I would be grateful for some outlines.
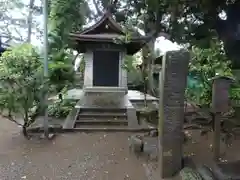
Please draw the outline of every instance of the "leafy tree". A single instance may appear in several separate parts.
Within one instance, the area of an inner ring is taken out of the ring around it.
[[[69,0],[71,1],[63,0],[51,0],[51,6],[49,22],[49,48],[50,73],[49,75],[50,81],[56,91],[60,93],[61,89],[67,85],[72,86],[74,83],[74,75],[75,73],[73,67],[73,62],[75,61],[79,54],[75,56],[67,49],[71,48],[71,41],[69,41],[69,33],[74,31],[75,32],[80,30],[85,23],[86,18],[90,11],[87,2],[83,0],[79,1],[80,0]]]
[[[0,59],[0,106],[1,110],[7,113],[7,118],[12,121],[22,126],[22,131],[24,136],[28,137],[27,131],[27,127],[35,120],[35,111],[33,111],[33,107],[41,107],[41,101],[40,101],[43,90],[42,81],[42,64],[39,55],[36,51],[31,45],[27,44],[23,44],[3,53]],[[23,118],[23,124],[21,124],[20,118]]]
[[[137,59],[140,57],[132,56],[126,56],[124,62],[124,64],[122,68],[125,68],[127,70],[128,78],[128,88],[132,89],[137,90],[143,91],[144,83],[142,75],[142,72],[140,68],[139,69],[140,65],[138,64],[137,63]]]
[[[224,47],[227,55],[233,62],[233,66],[239,66],[237,62],[239,54],[238,50],[240,45],[238,41],[240,36],[239,28],[238,24],[239,24],[240,7],[240,1],[232,0],[233,1],[225,0],[216,1],[212,0],[196,0],[192,1],[184,0],[169,1],[155,0],[136,0],[132,1],[124,0],[115,0],[116,8],[113,12],[116,16],[116,19],[119,19],[130,26],[134,26],[145,32],[145,34],[157,33],[162,32],[168,33],[171,40],[178,43],[183,44],[187,43],[193,46],[198,46],[204,48],[209,48],[211,43],[211,39],[218,36],[224,43]],[[95,0],[95,8],[97,6],[101,7],[105,4],[106,0]],[[223,15],[225,11],[225,18]],[[219,15],[221,12],[221,18]],[[117,18],[119,16],[122,18]]]
[[[14,44],[26,42],[30,42],[31,40],[31,35],[40,36],[40,34],[41,28],[39,27],[40,23],[37,17],[42,14],[42,11],[40,7],[36,5],[36,1],[34,0],[22,1],[24,0],[15,0],[9,1],[5,0],[1,0],[0,3],[0,19],[1,23],[0,27],[0,35],[4,44]]]
[[[57,36],[61,38],[63,44],[60,45],[60,47],[65,44],[68,40],[68,33],[72,32],[73,31],[79,31],[85,23],[86,18],[90,12],[87,2],[83,0],[55,0],[51,0],[51,5],[49,27],[50,32]]]
[[[210,80],[217,75],[230,77],[232,76],[231,67],[230,68],[231,63],[227,57],[223,48],[223,44],[221,43],[217,40],[212,40],[210,48],[206,49],[202,49],[198,47],[193,47],[192,50],[192,59],[189,66],[190,66],[190,71],[191,75],[195,77],[199,82],[199,86],[196,89],[190,88],[187,89],[187,97],[194,101],[201,105],[209,105],[211,102],[211,91],[212,85]]]
[[[74,82],[74,75],[75,73],[73,68],[72,61],[73,57],[67,52],[63,49],[62,49],[58,52],[57,52],[50,54],[49,73],[49,78],[51,85],[51,90],[58,93],[59,92],[65,87],[69,87],[73,86]]]

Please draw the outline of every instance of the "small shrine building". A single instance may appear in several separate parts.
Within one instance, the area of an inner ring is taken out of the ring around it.
[[[84,89],[96,89],[99,87],[112,88],[119,89],[123,89],[127,91],[127,71],[123,68],[124,60],[125,55],[132,55],[139,51],[142,48],[149,38],[138,35],[139,36],[134,36],[125,42],[120,40],[122,42],[118,43],[120,38],[126,36],[124,29],[115,21],[109,12],[106,12],[99,21],[92,26],[80,32],[71,33],[70,37],[75,43],[75,47],[80,53],[84,53],[85,66],[84,83]]]
[[[126,55],[133,55],[139,51],[151,38],[142,36],[137,33],[132,33],[138,35],[131,35],[130,39],[124,40],[127,34],[123,28],[115,21],[110,13],[106,11],[100,20],[90,27],[80,32],[69,33],[70,38],[74,44],[74,48],[80,53],[84,54],[85,67],[83,88],[78,102],[75,107],[73,118],[67,127],[78,127],[83,128],[84,124],[86,124],[85,118],[87,117],[94,120],[87,121],[88,124],[102,124],[108,119],[112,119],[111,123],[116,123],[118,118],[127,117],[119,122],[121,124],[127,123],[128,127],[135,128],[139,125],[137,118],[136,110],[129,98],[128,94],[127,77],[127,70],[123,67]],[[100,120],[103,115],[106,119]]]

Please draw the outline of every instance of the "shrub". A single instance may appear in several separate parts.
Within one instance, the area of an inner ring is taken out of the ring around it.
[[[64,99],[63,100],[59,99],[54,101],[48,106],[48,115],[52,117],[60,118],[64,118],[67,117],[71,110],[73,109],[77,102],[76,100],[72,100]]]
[[[28,136],[26,128],[36,119],[32,111],[33,107],[41,107],[41,100],[43,91],[42,80],[42,65],[39,54],[36,51],[30,44],[24,44],[14,48],[3,53],[0,59],[1,63],[0,64],[0,108],[8,113],[7,118],[12,121],[22,126],[22,130],[25,137],[29,137]],[[13,117],[23,118],[24,122],[23,124],[20,124],[18,119],[16,119]]]

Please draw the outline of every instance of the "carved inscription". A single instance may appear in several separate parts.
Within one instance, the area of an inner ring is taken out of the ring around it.
[[[212,98],[212,102],[213,112],[227,112],[229,109],[230,102],[229,95],[229,91],[230,83],[231,83],[230,79],[225,78],[221,77],[220,78],[214,79],[213,83]]]
[[[167,178],[172,176],[180,170],[182,165],[182,148],[183,136],[182,131],[184,115],[184,99],[188,70],[188,65],[190,57],[188,52],[183,50],[178,51],[167,52],[163,60],[163,66],[160,81],[161,81],[160,88],[160,106],[159,112],[160,118],[159,127],[160,133],[159,138],[160,147],[159,158],[161,178]],[[171,152],[170,154],[165,152]]]

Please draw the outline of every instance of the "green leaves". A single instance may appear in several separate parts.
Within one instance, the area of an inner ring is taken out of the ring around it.
[[[63,87],[67,85],[72,86],[74,82],[74,74],[75,74],[72,63],[72,58],[69,53],[67,53],[63,48],[56,52],[52,52],[51,56],[50,54],[49,71],[49,79],[54,91],[56,92],[60,92]]]
[[[25,116],[28,114],[33,106],[40,103],[39,98],[39,94],[43,91],[42,80],[42,65],[39,56],[34,48],[29,44],[23,44],[3,53],[0,59],[1,62],[0,67],[0,108],[3,109],[8,110],[10,114],[13,113],[18,113],[22,114],[26,124],[30,118]]]
[[[83,0],[52,0],[51,5],[50,19],[49,24],[50,29],[49,27],[50,32],[53,32],[62,39],[61,45],[64,45],[68,40],[68,33],[72,32],[73,31],[77,31],[81,30],[83,24],[84,25],[85,24],[86,16],[89,12],[90,11],[88,7],[87,2]]]
[[[76,104],[76,100],[65,100],[67,99],[59,100],[60,99],[56,100],[51,104],[48,107],[48,112],[49,116],[55,117],[58,118],[63,118],[67,117],[70,112],[74,107]]]
[[[240,98],[240,88],[239,87],[237,88],[232,88],[230,91],[230,95],[231,99],[235,100],[239,100]]]
[[[90,11],[86,0],[52,0],[51,5],[51,9],[49,23],[50,28],[49,37],[49,61],[50,59],[49,67],[50,73],[49,71],[49,76],[53,91],[59,92],[66,85],[71,86],[74,81],[74,77],[73,60],[73,56],[65,50],[70,47],[71,42],[69,40],[69,32],[75,32],[80,31],[85,23],[87,16]]]
[[[231,70],[230,66],[230,62],[227,58],[223,49],[221,42],[212,39],[211,43],[211,47],[207,49],[203,49],[195,46],[192,49],[192,59],[189,65],[189,67],[190,73],[196,77],[201,85],[196,89],[188,88],[186,93],[187,97],[201,105],[209,105],[211,102],[211,83],[209,80],[217,75],[224,76],[229,76],[229,77],[233,76]]]

